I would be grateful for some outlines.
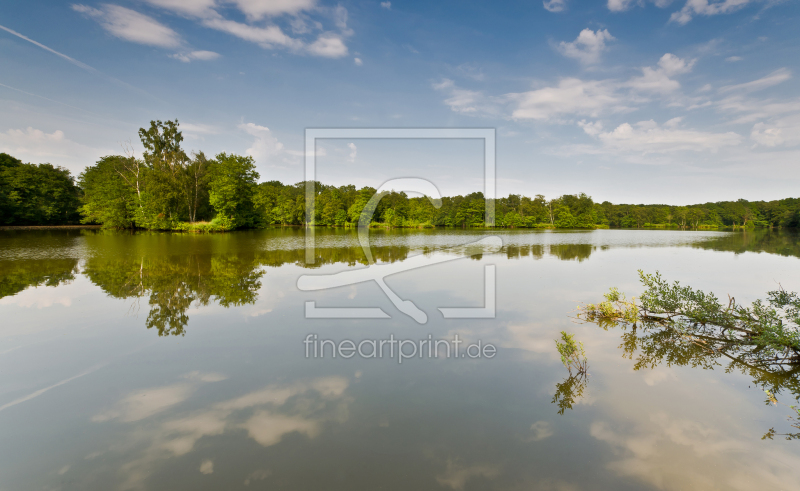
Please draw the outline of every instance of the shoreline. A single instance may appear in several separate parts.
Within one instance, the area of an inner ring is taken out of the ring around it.
[[[0,231],[9,230],[46,230],[69,229],[100,229],[101,225],[88,224],[84,225],[30,225],[8,226],[0,226]]]

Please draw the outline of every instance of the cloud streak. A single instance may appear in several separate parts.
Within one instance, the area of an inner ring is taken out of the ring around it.
[[[80,4],[73,4],[72,9],[95,20],[108,32],[117,38],[140,44],[166,48],[179,48],[183,43],[181,37],[173,30],[150,17],[132,10],[116,5],[104,5],[99,9]]]

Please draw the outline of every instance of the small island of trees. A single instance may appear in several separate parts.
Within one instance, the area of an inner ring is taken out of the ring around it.
[[[208,232],[281,225],[355,227],[376,188],[348,185],[336,187],[317,182],[313,221],[306,224],[305,181],[290,185],[275,181],[261,182],[252,157],[221,153],[211,158],[200,151],[187,153],[182,147],[183,137],[176,121],[151,121],[149,128],[138,130],[145,151],[141,159],[131,154],[106,156],[87,168],[75,179],[66,169],[49,164],[27,164],[5,153],[0,153],[0,225],[31,225],[98,224],[105,228]],[[514,194],[495,200],[495,226],[509,228],[666,228],[697,229],[775,227],[800,227],[800,197],[769,201],[729,201],[681,206],[597,203],[584,193],[547,199],[541,193],[531,197]],[[485,200],[482,193],[476,192],[465,196],[443,197],[441,208],[435,208],[427,198],[407,196],[404,192],[390,192],[380,201],[372,217],[373,226],[426,228],[441,227],[485,227]]]

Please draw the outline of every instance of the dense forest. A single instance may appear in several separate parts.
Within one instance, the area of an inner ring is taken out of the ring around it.
[[[149,128],[138,130],[145,151],[141,159],[131,154],[105,156],[74,179],[66,169],[48,164],[26,164],[7,154],[0,154],[0,225],[99,224],[106,228],[134,228],[156,230],[217,231],[278,225],[304,225],[342,227],[356,226],[366,206],[376,189],[369,187],[358,189],[352,185],[336,187],[317,182],[313,221],[306,225],[305,181],[290,185],[275,181],[260,182],[253,157],[222,153],[211,158],[200,152],[186,153],[182,147],[183,137],[176,121],[152,121]],[[800,227],[800,197],[765,202],[740,200],[682,206],[597,203],[584,193],[547,199],[542,195],[529,196],[513,195],[495,200],[495,226],[513,228],[645,228]],[[464,196],[444,197],[438,209],[425,197],[410,197],[400,191],[383,195],[372,216],[372,226],[397,227],[483,227],[485,223],[485,202],[483,194],[478,192]]]

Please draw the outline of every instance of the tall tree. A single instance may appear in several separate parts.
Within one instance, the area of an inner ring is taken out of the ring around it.
[[[79,183],[84,191],[83,204],[80,208],[83,218],[82,223],[100,223],[105,228],[126,228],[134,226],[134,217],[138,208],[138,196],[141,189],[138,180],[138,173],[140,166],[135,162],[135,158],[116,155],[103,157],[93,166],[87,167],[79,177]]]
[[[245,157],[232,154],[221,153],[216,156],[215,161],[211,163],[209,171],[209,201],[217,213],[217,217],[226,228],[252,227],[258,223],[253,202],[257,187],[258,172],[256,172],[253,158],[249,156]]]
[[[187,211],[183,216],[188,216],[188,177],[185,169],[188,159],[181,146],[183,138],[177,118],[175,121],[151,121],[150,129],[140,128],[139,135],[145,149],[144,160],[149,170],[147,195],[142,197],[144,212],[143,220],[149,221],[158,228],[164,225],[168,227],[182,218],[182,211]]]

